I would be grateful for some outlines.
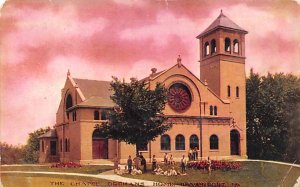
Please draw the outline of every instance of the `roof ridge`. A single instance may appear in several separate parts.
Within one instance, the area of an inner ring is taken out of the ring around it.
[[[112,81],[102,80],[91,79],[79,78],[72,78],[75,80],[76,79],[77,80],[81,80],[94,81],[98,81],[101,82],[99,81],[104,82],[110,82]]]

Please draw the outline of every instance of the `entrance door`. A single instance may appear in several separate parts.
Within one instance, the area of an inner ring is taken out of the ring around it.
[[[230,143],[231,151],[231,155],[240,155],[240,135],[238,131],[236,130],[232,130],[230,133]]]
[[[93,159],[107,159],[108,157],[108,143],[107,139],[93,139],[92,146],[93,155]]]

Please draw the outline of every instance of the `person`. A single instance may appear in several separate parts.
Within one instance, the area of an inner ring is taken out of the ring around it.
[[[209,156],[208,158],[208,170],[210,176],[211,174],[211,161]]]
[[[115,170],[118,169],[119,160],[118,159],[117,154],[115,154],[115,156],[113,160],[114,162],[114,168]]]
[[[181,160],[181,169],[183,175],[186,171],[187,160],[186,159],[184,154]]]
[[[197,160],[196,159],[197,148],[195,147],[192,152],[193,152],[193,160]]]
[[[154,173],[157,175],[163,175],[164,173],[164,172],[159,165],[158,165],[156,169],[154,169]]]
[[[175,165],[175,162],[174,162],[172,154],[171,153],[169,160],[169,164],[171,165]]]
[[[132,171],[132,175],[138,175],[142,174],[142,171],[138,169],[134,168]]]
[[[168,154],[166,152],[164,156],[164,162],[166,166],[168,163]]]
[[[153,155],[152,160],[152,170],[153,172],[156,168],[157,161],[155,157],[155,155]]]
[[[173,176],[177,176],[177,173],[175,169],[174,168],[173,166],[170,171],[170,175]]]
[[[135,169],[137,169],[138,171],[140,162],[141,161],[140,156],[136,156],[133,160],[135,164]]]
[[[198,149],[199,148],[195,147],[195,160],[198,160]]]
[[[193,149],[191,149],[193,148],[189,149],[189,161],[193,161]]]
[[[127,162],[128,170],[129,174],[131,174],[132,170],[132,162],[131,155],[129,155]]]
[[[143,173],[146,173],[146,161],[142,154],[140,154],[141,164],[142,167],[143,165]]]

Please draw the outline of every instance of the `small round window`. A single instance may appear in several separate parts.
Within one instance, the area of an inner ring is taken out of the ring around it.
[[[188,88],[184,85],[180,83],[175,83],[169,88],[168,95],[168,103],[172,109],[178,112],[181,112],[187,109],[191,104],[191,94]]]

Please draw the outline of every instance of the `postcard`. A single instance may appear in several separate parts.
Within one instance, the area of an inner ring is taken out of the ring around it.
[[[1,1],[1,85],[0,89],[1,103],[1,140],[1,177],[0,186],[56,187],[111,186],[197,186],[201,187],[280,186],[300,186],[299,114],[300,102],[300,54],[300,0],[276,1],[229,0],[223,1],[193,0],[189,1],[171,0],[88,0],[84,1],[32,0],[7,0]]]

